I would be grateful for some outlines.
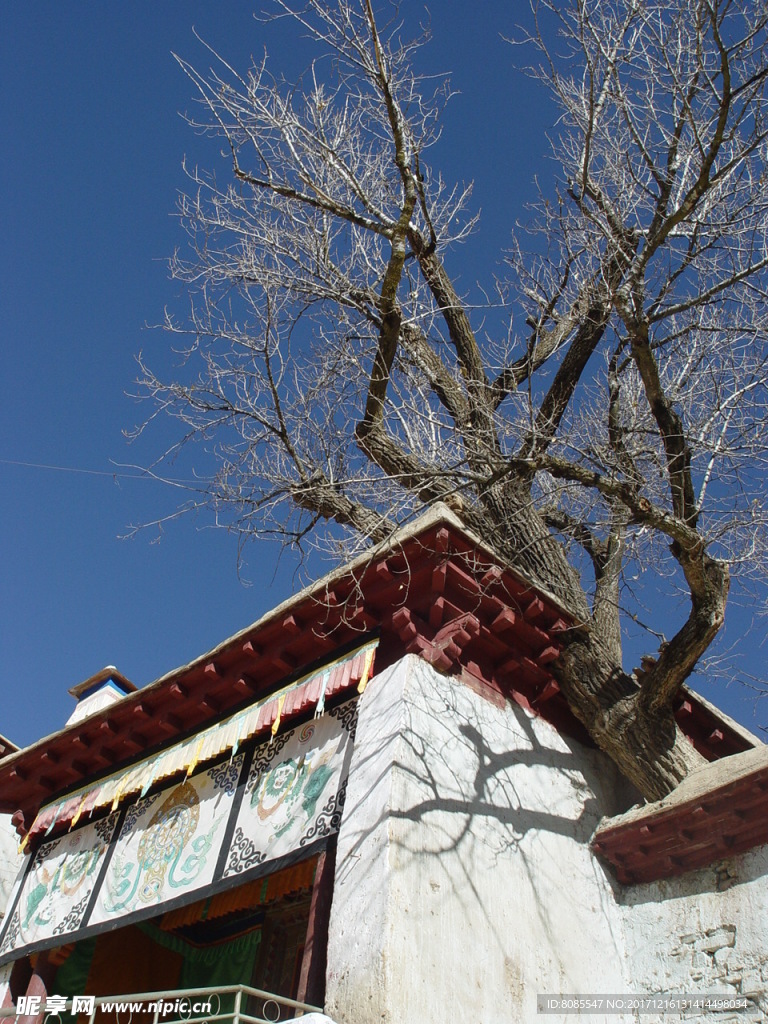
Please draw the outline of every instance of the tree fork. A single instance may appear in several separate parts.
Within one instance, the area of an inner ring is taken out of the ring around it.
[[[669,794],[692,771],[706,763],[677,726],[670,702],[652,707],[643,701],[639,685],[608,653],[598,639],[591,636],[570,643],[552,668],[571,709],[583,724],[597,744],[610,756],[625,776],[648,802],[658,800]]]

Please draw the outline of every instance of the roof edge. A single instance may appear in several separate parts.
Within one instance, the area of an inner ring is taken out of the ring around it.
[[[227,637],[213,648],[170,670],[140,688],[126,679],[126,683],[132,689],[120,702],[140,701],[154,691],[163,687],[178,677],[198,669],[213,661],[231,646],[243,640],[302,603],[327,590],[377,560],[397,550],[434,527],[445,526],[458,533],[473,546],[481,550],[493,561],[500,564],[524,586],[533,588],[555,607],[559,613],[573,623],[574,615],[547,589],[510,564],[475,533],[444,503],[438,502],[412,521],[396,531],[384,541],[373,545],[350,561],[338,567],[280,603],[258,619]],[[28,746],[17,750],[3,758],[3,767],[12,767],[13,762],[43,748],[66,732],[76,729],[80,723],[74,723],[40,738]],[[70,693],[92,686],[113,673],[120,675],[111,665],[94,676],[70,689]],[[88,721],[94,722],[107,718],[115,711],[113,706],[94,713]],[[590,628],[585,624],[574,628]]]
[[[699,801],[734,783],[742,782],[758,772],[768,771],[768,745],[762,744],[755,748],[710,762],[692,772],[668,795],[660,800],[632,808],[620,815],[602,820],[595,833],[596,837],[608,831],[641,822],[665,812],[673,812],[684,805]]]
[[[591,839],[591,849],[611,867],[619,882],[629,885],[656,882],[710,866],[768,843],[768,745],[756,748],[715,761],[693,772],[667,797],[612,818],[603,819]]]
[[[697,691],[687,684],[683,684],[680,692],[691,696],[708,711],[719,719],[754,748],[759,748],[765,745],[764,741],[758,736],[742,725],[728,714]]]
[[[145,693],[152,688],[161,686],[179,674],[185,673],[215,659],[217,655],[234,643],[282,616],[293,607],[329,588],[377,559],[395,551],[431,528],[440,525],[445,525],[460,533],[476,547],[481,549],[493,560],[500,563],[525,586],[533,588],[570,621],[574,623],[574,613],[566,608],[561,600],[528,575],[511,565],[488,544],[463,523],[457,515],[444,503],[438,502],[412,522],[398,530],[385,540],[367,549],[350,561],[332,570],[315,582],[283,601],[261,617],[230,636],[206,652],[164,674],[142,688],[140,692]],[[588,629],[588,624],[582,624],[581,628]]]

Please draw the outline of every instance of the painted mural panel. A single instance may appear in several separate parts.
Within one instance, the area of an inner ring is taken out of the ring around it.
[[[255,750],[224,871],[224,877],[240,874],[277,859],[297,854],[310,843],[336,832],[340,821],[355,725],[357,705],[353,700]]]
[[[0,938],[0,964],[14,959],[24,950],[40,949],[127,923],[156,916],[165,910],[238,885],[248,877],[265,874],[310,854],[314,845],[339,830],[357,714],[357,700],[352,700],[262,745],[186,777],[182,782],[142,797],[106,818],[81,826],[41,846],[19,884],[18,895]]]
[[[118,814],[113,814],[40,846],[36,853],[32,865],[24,877],[19,897],[7,923],[0,946],[0,955],[16,948],[76,932],[82,925],[107,851],[118,820]]]
[[[210,885],[213,878],[245,755],[241,755],[185,780],[178,785],[141,799],[129,809],[122,825],[106,875],[88,925],[103,924],[172,901]]]

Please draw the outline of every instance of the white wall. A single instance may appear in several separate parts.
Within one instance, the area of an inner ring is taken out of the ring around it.
[[[326,1012],[341,1024],[498,1024],[653,1021],[683,1018],[643,1014],[538,1015],[538,993],[752,994],[757,1004],[740,1013],[690,1016],[703,1024],[768,1020],[768,848],[669,881],[633,887],[620,887],[589,850],[589,839],[600,818],[626,810],[629,790],[606,757],[558,734],[552,727],[513,704],[498,708],[455,679],[443,677],[413,655],[406,657],[370,683],[363,697],[341,829],[329,937]]]
[[[2,919],[23,857],[18,851],[20,839],[10,820],[10,815],[0,813],[0,922]]]
[[[619,893],[625,933],[628,977],[639,979],[647,992],[679,992],[697,995],[717,993],[748,998],[747,1008],[733,1013],[709,1014],[697,1019],[725,1024],[730,1021],[745,1024],[768,1021],[768,847],[763,847],[674,879],[629,887]]]
[[[600,817],[620,811],[614,795],[623,789],[612,766],[602,755],[562,738],[553,728],[511,704],[500,710],[454,679],[441,676],[416,657],[408,656],[370,684],[363,698],[339,844],[329,943],[326,1012],[343,1024],[456,1022],[520,1022],[536,1020],[536,993],[588,991],[623,992],[624,940],[610,884],[588,849],[588,841]]]

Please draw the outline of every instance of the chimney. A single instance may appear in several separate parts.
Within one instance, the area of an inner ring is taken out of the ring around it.
[[[77,705],[67,721],[67,725],[80,721],[118,701],[128,694],[136,690],[136,686],[118,672],[114,666],[107,666],[98,673],[69,689],[69,693],[77,699]]]

